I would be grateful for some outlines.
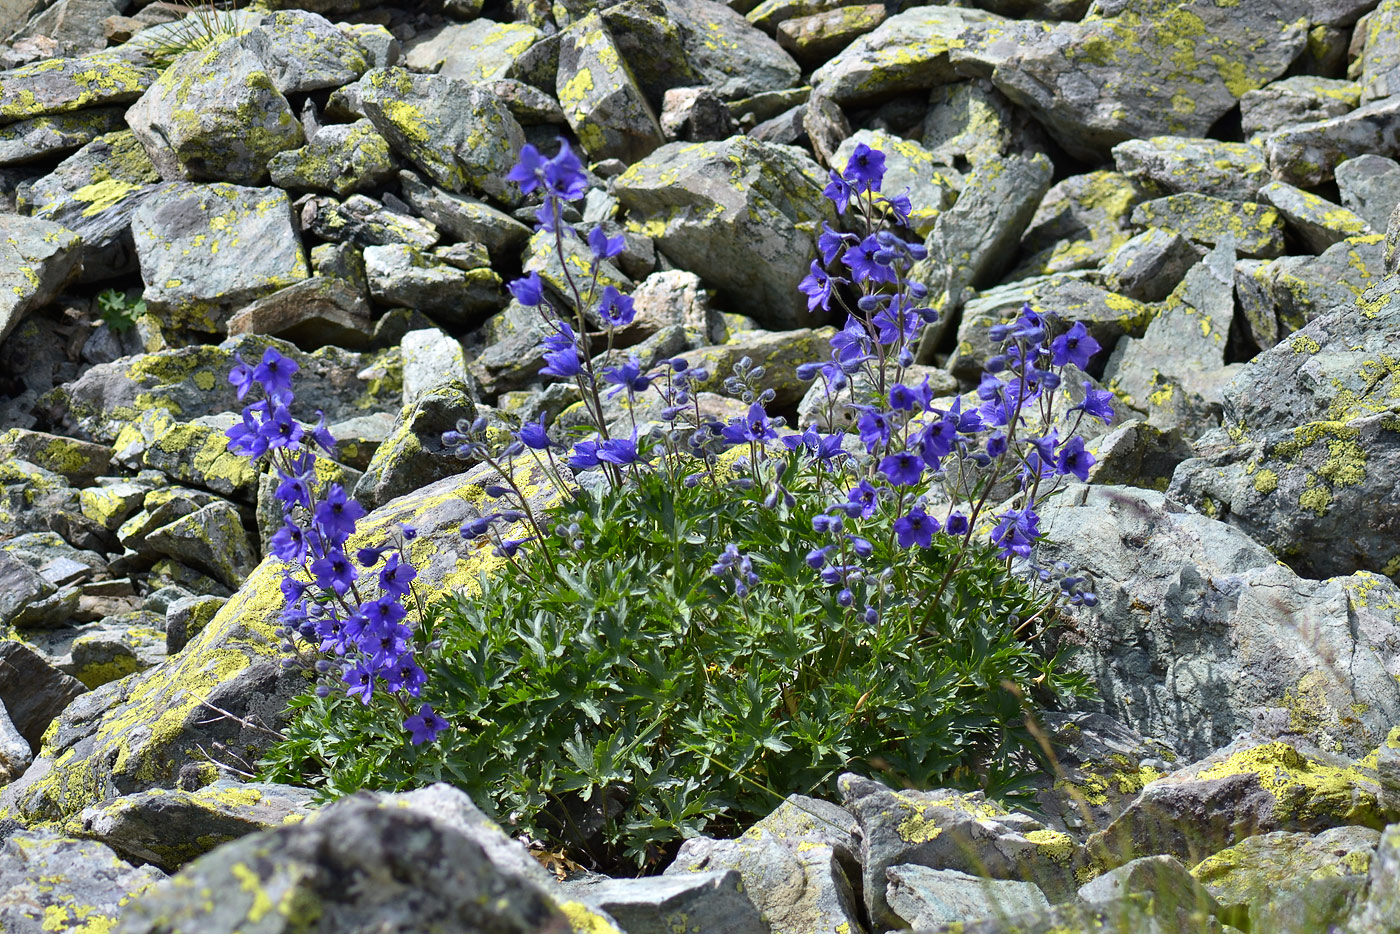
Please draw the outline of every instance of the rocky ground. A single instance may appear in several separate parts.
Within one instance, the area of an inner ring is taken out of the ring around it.
[[[227,14],[231,35],[162,66],[190,28],[175,5],[127,0],[1,0],[0,207],[0,692],[0,932],[424,931],[741,932],[1021,931],[1400,932],[1400,213],[1400,0],[979,0],[964,6],[848,5],[842,0],[449,1],[427,10],[319,0]],[[1092,375],[1119,396],[1119,419],[1094,441],[1095,475],[1046,507],[1047,555],[1088,569],[1102,605],[1082,621],[1080,661],[1103,695],[1097,708],[1051,716],[1062,773],[1042,781],[1034,816],[949,791],[899,793],[847,774],[834,802],[794,796],[738,840],[691,839],[663,876],[559,881],[456,791],[441,785],[400,796],[358,796],[317,811],[305,790],[245,782],[301,682],[277,665],[278,570],[259,556],[276,511],[267,482],[223,446],[239,404],[224,377],[234,359],[275,345],[302,365],[298,401],[343,441],[334,471],[371,508],[362,541],[410,520],[423,581],[444,589],[472,579],[478,558],[457,553],[457,527],[486,474],[442,454],[438,435],[470,410],[558,416],[577,401],[563,385],[540,385],[537,321],[501,287],[523,268],[559,284],[563,268],[504,174],[524,141],[551,151],[562,134],[588,154],[591,189],[572,223],[627,237],[604,280],[635,291],[640,314],[625,338],[645,362],[680,354],[721,374],[745,354],[765,364],[781,411],[813,413],[795,364],[823,356],[827,332],[797,291],[825,220],[824,172],[863,140],[888,153],[887,191],[909,186],[930,255],[920,272],[944,311],[928,373],[945,395],[972,385],[989,325],[1030,301],[1086,325],[1110,352]]]

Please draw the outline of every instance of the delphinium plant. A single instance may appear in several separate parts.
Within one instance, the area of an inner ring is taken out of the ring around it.
[[[366,510],[337,482],[322,483],[317,477],[318,450],[331,457],[336,442],[325,426],[324,412],[315,426],[304,425],[292,415],[294,377],[300,365],[269,347],[256,365],[246,364],[239,355],[229,377],[241,401],[256,388],[261,396],[245,404],[239,422],[227,430],[228,450],[258,462],[265,461],[276,476],[275,496],[282,508],[283,525],[268,540],[267,553],[285,564],[281,587],[286,602],[278,628],[287,667],[302,666],[317,676],[313,693],[322,698],[336,690],[366,706],[383,696],[390,699],[413,745],[431,740],[448,725],[427,703],[418,703],[427,676],[416,660],[415,634],[407,619],[416,575],[405,546],[416,534],[411,527],[400,527],[398,540],[384,548],[363,548],[352,554],[346,545]]]
[[[699,394],[712,375],[677,359],[617,362],[616,335],[637,313],[628,296],[598,285],[600,265],[623,247],[596,228],[584,238],[564,222],[564,206],[586,192],[584,167],[563,143],[552,158],[526,146],[511,178],[540,199],[539,226],[552,234],[563,272],[556,291],[534,272],[510,284],[517,301],[540,312],[546,331],[543,376],[575,382],[586,414],[584,435],[572,437],[539,418],[496,442],[484,420],[464,421],[444,440],[465,456],[496,468],[492,506],[462,529],[465,540],[488,538],[506,565],[482,579],[480,591],[423,617],[424,695],[450,724],[432,744],[408,745],[384,728],[392,708],[308,694],[288,737],[267,762],[270,778],[316,782],[331,794],[450,778],[525,837],[566,848],[575,858],[609,868],[621,860],[652,866],[683,836],[732,831],[794,792],[823,794],[842,770],[864,771],[898,786],[974,787],[1013,796],[1044,759],[1028,721],[1035,709],[1089,691],[1051,637],[1061,603],[1093,604],[1084,580],[1034,565],[1038,504],[1067,475],[1084,479],[1093,460],[1075,431],[1083,418],[1111,419],[1108,395],[1088,384],[1078,406],[1061,404],[1065,383],[1098,349],[1085,330],[1028,307],[993,335],[1000,346],[974,396],[935,401],[927,380],[910,379],[914,344],[934,313],[921,305],[927,291],[907,275],[924,248],[905,239],[910,199],[882,195],[884,156],[862,145],[825,190],[843,219],[842,229],[825,228],[803,289],[811,308],[846,313],[828,358],[800,370],[826,387],[827,416],[851,409],[855,431],[789,430],[762,384],[763,368],[743,359],[722,382],[745,410],[726,422],[706,418]],[[515,479],[527,467],[552,479],[559,501],[543,510]],[[583,239],[593,260],[587,276],[576,276],[565,259],[572,238]],[[651,391],[660,395],[659,418],[637,423],[638,399]]]

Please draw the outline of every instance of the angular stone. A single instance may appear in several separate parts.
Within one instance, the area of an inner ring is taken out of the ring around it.
[[[455,192],[470,190],[487,193],[512,206],[522,198],[516,185],[505,180],[524,142],[523,132],[507,107],[484,86],[469,84],[450,77],[413,74],[397,67],[369,71],[358,84],[365,114],[395,150],[427,173],[436,184]]]
[[[104,801],[85,809],[65,827],[77,836],[99,841],[130,860],[152,865],[171,873],[217,846],[256,832],[273,829],[302,820],[312,809],[316,795],[309,789],[266,783],[248,783],[223,779],[197,790],[155,789]]]
[[[952,869],[933,869],[919,865],[899,865],[885,870],[888,879],[887,898],[892,912],[907,927],[919,930],[936,928],[942,925],[1049,909],[1050,905],[1038,886],[1031,882],[982,878]]]
[[[182,54],[128,112],[127,121],[162,176],[167,180],[216,181],[255,185],[267,180],[267,162],[277,153],[304,145],[303,131],[285,98],[268,73],[263,56],[271,40],[253,32],[222,40]]]
[[[324,197],[306,199],[301,208],[302,227],[317,237],[334,242],[347,242],[362,246],[373,246],[406,244],[424,251],[439,242],[440,234],[432,224],[420,218],[389,209],[382,203],[362,194],[349,196],[343,203]]]
[[[1190,241],[1175,232],[1153,227],[1123,242],[1110,254],[1102,268],[1105,282],[1111,290],[1135,299],[1148,302],[1161,301],[1175,289],[1191,266],[1199,260],[1200,254]]]
[[[993,83],[1014,102],[1029,110],[1072,156],[1093,161],[1122,140],[1169,135],[1203,137],[1243,94],[1281,76],[1305,46],[1308,21],[1291,3],[1261,2],[1221,8],[1211,0],[1151,0],[1130,4],[1122,2],[1104,4],[1100,15],[1045,31],[1027,31],[1009,54],[994,57]],[[1267,44],[1256,41],[1261,34],[1271,37]]]
[[[236,416],[230,412],[215,425],[198,422],[170,422],[155,430],[153,439],[142,455],[142,466],[158,470],[175,480],[207,489],[222,495],[251,499],[256,487],[257,470],[246,458],[228,451],[225,430],[234,423]]]
[[[469,81],[485,82],[507,77],[507,73],[516,60],[544,36],[535,26],[523,22],[499,23],[483,17],[464,24],[445,27],[437,41],[441,44],[444,37],[440,74]]]
[[[736,136],[718,143],[667,144],[614,180],[614,193],[634,219],[632,229],[654,238],[657,248],[677,265],[697,274],[738,312],[747,313],[766,326],[789,327],[808,321],[805,298],[796,287],[807,276],[821,222],[835,220],[832,206],[820,193],[826,181],[816,164],[796,150]]]
[[[61,475],[74,486],[88,486],[100,475],[107,472],[113,452],[111,447],[26,429],[15,428],[0,434],[0,459],[23,460]]]
[[[530,238],[531,229],[510,216],[468,196],[453,194],[425,184],[413,172],[401,171],[398,176],[404,199],[418,213],[441,229],[461,240],[481,242],[494,256],[509,251]]]
[[[33,761],[31,746],[14,725],[3,704],[0,702],[0,785],[7,784],[20,777]]]
[[[302,245],[293,224],[288,196],[281,190],[250,188],[224,184],[196,185],[175,185],[145,200],[132,216],[132,229],[146,287],[142,295],[151,311],[165,315],[169,323],[221,334],[232,310],[307,278],[309,273]]]
[[[141,610],[114,618],[106,618],[96,631],[84,633],[71,642],[71,662],[64,667],[91,690],[138,672],[149,670],[165,660],[165,638],[158,626],[164,620],[157,614]]]
[[[665,56],[656,57],[657,46],[627,54],[629,63],[640,70],[639,60],[648,55],[653,56],[652,67],[671,71],[676,79],[686,78],[671,86],[709,85],[725,100],[735,100],[764,92],[792,88],[799,84],[801,68],[777,43],[747,21],[741,13],[716,0],[662,0],[659,13],[662,23],[673,22],[678,29],[685,60],[684,65]],[[687,72],[699,75],[699,80],[689,80]]]
[[[50,724],[73,700],[86,691],[85,687],[74,678],[54,668],[30,647],[19,641],[0,640],[0,702],[5,708],[11,721],[33,750],[38,750],[41,737]]]
[[[8,336],[25,316],[51,301],[81,270],[81,240],[73,231],[52,222],[10,214],[0,215],[0,341]]]
[[[1130,220],[1134,208],[1149,197],[1147,188],[1119,172],[1099,171],[1069,177],[1051,187],[1040,201],[1020,242],[1021,261],[1005,278],[1010,281],[1053,273],[1092,268],[1103,265],[1112,251],[1128,240],[1133,232]]]
[[[1275,81],[1259,89],[1248,91],[1241,97],[1240,106],[1244,134],[1252,140],[1284,127],[1310,123],[1342,116],[1360,104],[1360,86],[1350,81],[1300,75]]]
[[[1158,490],[1166,490],[1179,464],[1193,456],[1192,448],[1178,429],[1166,429],[1133,419],[1096,438],[1089,450],[1097,460],[1089,472],[1089,483],[1126,485]]]
[[[633,879],[610,879],[588,887],[579,893],[586,902],[608,913],[630,934],[665,934],[680,928],[696,934],[766,934],[769,927],[745,893],[740,874],[732,869]]]
[[[1093,614],[1077,615],[1087,641],[1075,664],[1092,673],[1102,699],[1094,706],[1145,735],[1161,736],[1187,756],[1205,755],[1251,726],[1307,735],[1314,742],[1360,754],[1374,748],[1400,714],[1400,687],[1388,672],[1398,657],[1389,640],[1400,630],[1394,584],[1369,574],[1318,582],[1301,579],[1241,531],[1203,515],[1183,511],[1160,493],[1129,488],[1089,486],[1065,491],[1042,509],[1044,561],[1065,560],[1095,581],[1099,605]],[[1353,706],[1359,696],[1367,698],[1364,710]]]
[[[188,642],[200,633],[227,601],[223,598],[211,596],[191,596],[177,599],[170,603],[166,609],[165,626],[167,655],[172,655],[182,650]]]
[[[26,208],[37,218],[62,225],[81,237],[82,279],[92,281],[123,275],[139,269],[131,231],[131,215],[149,196],[160,190],[161,176],[133,133],[124,129],[95,139],[57,166],[49,175],[35,181],[26,194]]]
[[[1311,123],[1282,128],[1264,137],[1263,141],[1273,178],[1303,188],[1314,187],[1332,179],[1339,164],[1354,157],[1370,154],[1393,158],[1400,157],[1400,95],[1373,101],[1343,115]]]
[[[1028,153],[1045,150],[1044,132],[1025,112],[1016,107],[984,77],[937,86],[931,91],[921,142],[941,163],[957,168],[965,164],[975,166],[991,158],[1001,158],[1015,152]]]
[[[1382,265],[1383,239],[1378,233],[1347,239],[1330,247],[1318,256],[1286,256],[1269,262],[1242,260],[1236,263],[1235,286],[1243,318],[1256,345],[1263,349],[1270,348],[1311,321],[1335,309],[1352,307],[1370,287],[1383,277]]]
[[[268,166],[273,183],[284,188],[328,191],[342,198],[351,192],[373,189],[393,175],[397,167],[386,141],[367,119],[352,124],[325,126],[302,148],[280,152],[269,161]]]
[[[1381,834],[1372,828],[1347,826],[1330,829],[1317,834],[1279,831],[1249,837],[1206,858],[1192,868],[1191,873],[1220,903],[1224,911],[1224,919],[1237,926],[1256,929],[1261,915],[1290,892],[1302,890],[1308,880],[1327,877],[1366,877]]]
[[[711,141],[724,139],[734,134],[737,125],[726,105],[712,89],[701,87],[697,88],[671,88],[664,94],[659,123],[666,140]]]
[[[855,816],[862,833],[861,856],[864,900],[873,926],[901,927],[887,897],[887,872],[891,867],[913,865],[961,871],[987,878],[1035,882],[1054,901],[1067,897],[1075,889],[1074,872],[1084,865],[1082,849],[1069,835],[1050,830],[1026,815],[1008,812],[981,794],[946,790],[897,792],[877,782],[848,773],[838,779],[843,806]]]
[[[474,418],[477,412],[474,395],[466,384],[454,381],[436,383],[405,406],[388,437],[378,446],[363,475],[354,488],[354,497],[370,509],[439,480],[464,472],[475,463],[457,459],[442,442],[443,433],[452,429],[461,418]]]
[[[1064,934],[1068,932],[1131,932],[1138,934],[1237,934],[1237,929],[1226,926],[1208,914],[1196,914],[1184,908],[1141,894],[1121,898],[1107,904],[1088,905],[1075,901],[1054,906],[1048,910],[1011,915],[999,915],[962,925],[959,934]]]
[[[264,15],[256,30],[269,40],[258,52],[274,84],[282,94],[300,94],[347,85],[359,79],[370,66],[361,45],[320,14],[300,10],[281,10]]]
[[[1384,233],[1391,213],[1400,201],[1400,162],[1375,155],[1362,155],[1339,164],[1334,171],[1343,206],[1362,217],[1375,233]]]
[[[53,931],[66,932],[114,930],[129,899],[165,877],[154,867],[135,868],[118,858],[111,849],[97,842],[77,840],[46,829],[19,830],[0,840],[0,926],[9,934],[46,934]]]
[[[878,28],[854,41],[813,73],[811,81],[816,92],[843,105],[881,99],[900,92],[926,90],[961,78],[948,58],[951,50],[964,48],[970,38],[988,27],[1003,22],[1000,17],[979,10],[939,6],[928,6],[906,10],[887,19]]]
[[[156,552],[176,559],[204,571],[235,591],[240,586],[255,565],[255,556],[237,509],[226,503],[212,503],[147,535],[147,545]]]
[[[1287,223],[1308,248],[1319,253],[1348,238],[1365,236],[1374,232],[1366,221],[1349,210],[1315,195],[1281,182],[1272,182],[1259,188],[1258,200],[1276,207]]]
[[[884,4],[847,6],[836,9],[788,19],[779,25],[777,35],[779,45],[791,52],[796,60],[809,65],[823,62],[861,36],[873,31],[888,17]]]
[[[1080,901],[1090,905],[1107,905],[1131,894],[1141,894],[1168,905],[1196,914],[1220,916],[1221,908],[1210,891],[1200,884],[1179,860],[1171,856],[1159,856],[1140,857],[1108,871],[1080,887],[1077,894]]]
[[[385,305],[409,305],[451,324],[467,326],[476,323],[504,304],[501,278],[491,269],[460,270],[410,245],[400,244],[366,247],[364,254],[371,295]]]
[[[1264,204],[1234,201],[1193,193],[1182,193],[1148,201],[1137,206],[1132,213],[1132,222],[1139,227],[1155,227],[1178,233],[1191,240],[1215,247],[1231,239],[1241,255],[1256,258],[1273,258],[1284,253],[1283,222],[1277,209]]]
[[[247,333],[272,335],[311,351],[328,344],[355,350],[367,349],[372,339],[373,323],[365,296],[341,280],[316,276],[271,294],[243,308],[227,321],[227,330],[230,335]]]
[[[0,121],[9,122],[109,105],[124,104],[137,100],[156,79],[156,71],[107,55],[93,54],[75,58],[53,58],[0,73]]]
[[[561,36],[556,93],[565,116],[588,156],[595,160],[618,158],[630,163],[647,156],[665,141],[657,119],[599,15],[591,14],[568,28]]]
[[[1160,136],[1149,139],[1128,140],[1113,147],[1112,153],[1117,170],[1136,179],[1148,181],[1169,193],[1194,192],[1235,201],[1251,201],[1268,179],[1264,150],[1254,145],[1187,137]]]
[[[1097,865],[1113,867],[1146,855],[1163,854],[1174,856],[1193,865],[1249,836],[1283,830],[1311,832],[1347,824],[1385,826],[1377,812],[1376,783],[1349,760],[1314,750],[1306,753],[1285,742],[1260,743],[1247,734],[1214,755],[1146,786],[1137,798],[1112,824],[1089,839],[1088,847]]]
[[[124,129],[124,109],[117,107],[110,107],[32,118],[0,127],[0,165],[20,164],[49,156],[68,153],[83,146],[102,134]]]
[[[6,552],[0,552],[0,624],[8,626],[23,617],[26,608],[53,595],[57,588],[24,562]]]
[[[267,893],[277,893],[278,902],[321,925],[338,930],[492,931],[504,934],[564,934],[573,926],[554,895],[515,867],[498,863],[470,829],[457,825],[439,809],[413,804],[415,794],[398,796],[359,794],[330,805],[308,820],[252,834],[217,849],[186,865],[170,884],[154,888],[128,906],[123,930],[129,934],[227,934],[254,929],[269,911]],[[583,914],[579,923],[602,933],[616,930],[607,919]],[[221,892],[211,910],[203,891]],[[345,885],[349,878],[365,879],[366,885]]]
[[[897,193],[907,190],[913,207],[909,215],[911,229],[921,237],[926,237],[933,229],[936,218],[957,199],[960,180],[938,169],[935,157],[919,144],[881,131],[860,130],[842,142],[836,151],[832,165],[844,169],[857,145],[864,144],[885,154],[885,174],[882,185],[882,191]]]

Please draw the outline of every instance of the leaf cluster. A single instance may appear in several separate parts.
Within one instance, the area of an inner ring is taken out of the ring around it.
[[[109,288],[98,294],[96,299],[99,313],[102,320],[112,331],[119,334],[129,330],[133,327],[136,319],[147,312],[146,304],[143,299],[131,300],[125,293],[114,288]]]
[[[409,746],[391,704],[366,707],[346,698],[303,695],[286,739],[264,765],[271,780],[309,781],[335,796],[363,787],[404,788],[442,779],[460,786],[514,830],[600,867],[655,864],[684,837],[733,833],[792,793],[831,794],[837,774],[855,769],[897,786],[982,788],[995,797],[1013,797],[1044,757],[1027,724],[1035,708],[1088,692],[1087,681],[1047,647],[1055,617],[1048,595],[1010,571],[989,546],[968,545],[955,574],[946,574],[960,546],[941,535],[913,561],[891,541],[877,541],[869,565],[899,568],[883,582],[888,610],[873,626],[842,605],[803,560],[816,543],[811,519],[832,496],[831,479],[800,472],[794,454],[782,470],[792,499],[765,506],[761,494],[705,479],[687,487],[661,471],[640,473],[624,491],[601,486],[555,508],[552,537],[481,581],[481,592],[441,602],[418,632],[429,680],[423,696],[453,725],[434,745]],[[742,598],[710,572],[717,555],[731,542],[751,557],[759,582]],[[550,566],[542,549],[568,558]]]

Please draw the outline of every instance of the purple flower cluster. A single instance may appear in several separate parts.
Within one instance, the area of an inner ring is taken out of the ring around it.
[[[398,541],[386,547],[362,548],[351,555],[347,544],[366,510],[338,483],[321,484],[317,476],[318,450],[331,457],[336,443],[325,427],[324,412],[315,427],[305,427],[290,414],[297,363],[269,347],[255,367],[239,359],[228,376],[243,401],[256,386],[263,397],[244,406],[240,422],[227,430],[228,450],[254,460],[267,459],[276,477],[275,496],[282,508],[283,524],[269,539],[267,552],[288,565],[280,586],[287,602],[280,619],[283,638],[299,637],[320,656],[314,667],[322,675],[335,671],[346,694],[368,704],[377,690],[401,698],[419,698],[427,679],[415,656],[414,632],[408,621],[408,602],[417,573],[406,550],[416,532],[402,526]],[[403,722],[414,745],[433,740],[448,724],[425,703]],[[323,680],[316,689],[323,696],[329,693],[330,684]]]

